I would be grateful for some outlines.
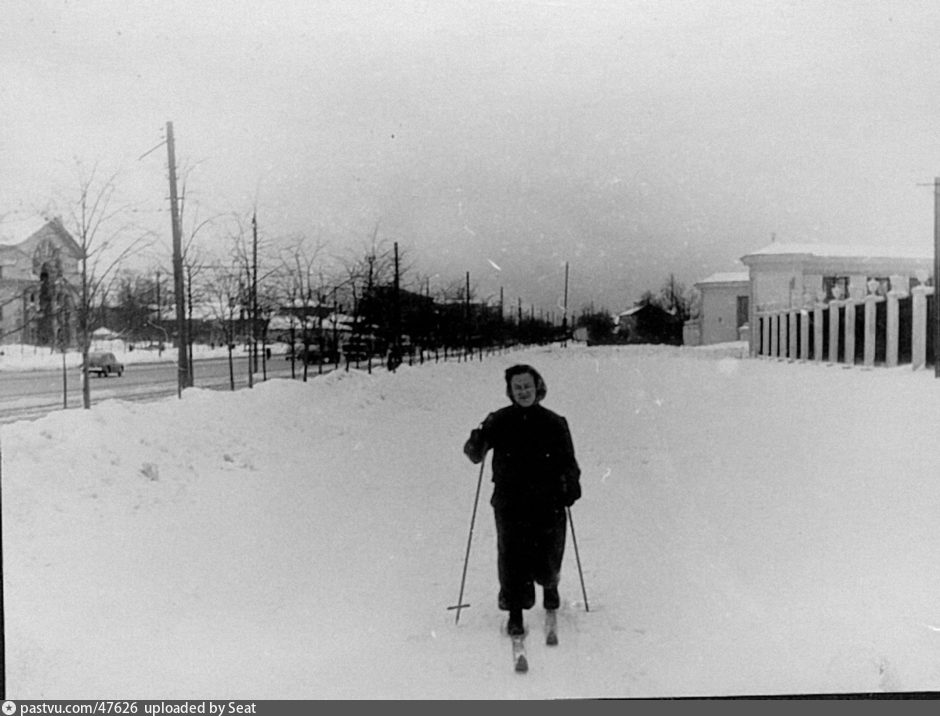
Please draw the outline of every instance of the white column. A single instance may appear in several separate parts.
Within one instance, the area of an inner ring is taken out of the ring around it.
[[[779,314],[775,309],[771,315],[771,329],[770,352],[770,357],[775,359],[778,357],[779,335]]]
[[[887,295],[887,308],[886,365],[889,367],[896,367],[899,362],[899,299],[907,297],[907,293],[902,291],[889,291]]]
[[[800,347],[799,356],[800,360],[806,362],[809,358],[809,311],[805,309],[800,311]]]
[[[839,309],[842,304],[840,301],[832,300],[829,304],[830,319],[829,324],[829,363],[833,364],[837,363],[838,349],[840,332]]]
[[[927,320],[927,306],[926,297],[934,293],[934,287],[918,286],[912,289],[912,369],[916,370],[924,367],[926,362]]]
[[[787,357],[792,361],[797,359],[798,345],[797,320],[798,312],[799,311],[791,309],[788,314],[789,322],[789,348]]]
[[[775,314],[776,338],[777,342],[776,343],[774,357],[779,360],[785,353],[785,343],[784,339],[786,327],[786,322],[782,311],[777,311]]]
[[[851,299],[845,302],[845,324],[844,329],[845,333],[844,362],[848,365],[853,365],[855,361],[855,325],[856,303]]]

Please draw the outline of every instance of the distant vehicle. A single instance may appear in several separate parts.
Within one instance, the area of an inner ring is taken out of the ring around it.
[[[118,377],[122,376],[124,371],[124,364],[117,360],[114,354],[110,352],[91,352],[88,358],[88,367],[89,373],[96,373],[102,377],[106,377],[113,373],[117,374]]]

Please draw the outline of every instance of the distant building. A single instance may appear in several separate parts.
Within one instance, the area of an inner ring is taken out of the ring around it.
[[[932,286],[933,252],[890,250],[866,246],[773,243],[740,259],[749,269],[751,294],[749,342],[751,354],[792,359],[810,359],[834,362],[895,365],[909,361],[918,366],[933,360],[932,345],[925,345],[927,315],[935,303]]]
[[[741,260],[749,269],[752,286],[753,311],[775,310],[808,306],[817,301],[828,301],[834,298],[863,298],[869,291],[869,280],[878,281],[882,293],[890,289],[908,291],[913,286],[925,283],[933,271],[933,258],[931,254],[922,252],[887,251],[871,247],[822,244],[798,244],[772,243],[762,249],[743,256]]]
[[[750,309],[750,279],[748,271],[716,273],[694,284],[701,297],[698,318],[688,322],[685,334],[685,344],[702,345],[746,340]]]
[[[629,343],[642,343],[682,345],[682,321],[674,315],[652,303],[634,307],[617,315],[614,320],[616,325],[615,332],[620,342]]]
[[[48,346],[72,345],[75,341],[78,321],[81,249],[59,218],[0,223],[0,339],[1,344],[21,343]]]

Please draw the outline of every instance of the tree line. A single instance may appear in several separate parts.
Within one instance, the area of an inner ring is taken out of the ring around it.
[[[378,239],[378,226],[369,240],[342,256],[330,255],[324,242],[301,235],[274,238],[258,235],[256,222],[234,214],[206,216],[189,201],[184,180],[179,211],[183,237],[182,285],[189,354],[195,342],[227,346],[231,350],[241,342],[257,357],[261,346],[277,341],[337,353],[341,337],[366,345],[369,352],[405,352],[416,348],[453,350],[512,343],[541,343],[563,337],[567,324],[563,317],[547,316],[481,300],[469,277],[432,288],[431,279],[418,273],[413,260],[394,243]],[[89,169],[78,163],[78,190],[58,206],[62,224],[79,246],[77,265],[69,272],[60,260],[55,271],[45,270],[40,277],[40,309],[30,320],[42,328],[23,324],[20,332],[31,335],[37,343],[58,349],[79,348],[86,366],[94,330],[105,327],[136,347],[168,347],[179,343],[179,326],[175,314],[177,292],[168,249],[160,250],[158,234],[128,219],[134,212],[116,201],[117,175],[102,175],[96,166]],[[147,253],[155,257],[148,268],[129,268],[130,259]],[[341,327],[334,322],[340,314],[346,320]]]
[[[117,174],[106,175],[77,161],[77,187],[57,207],[63,225],[80,247],[75,278],[67,282],[61,262],[42,276],[39,291],[48,299],[34,320],[42,322],[42,330],[34,332],[38,343],[63,350],[77,346],[83,355],[83,371],[87,393],[87,366],[93,330],[104,326],[134,346],[162,347],[179,343],[179,322],[175,314],[177,285],[183,286],[187,340],[183,348],[191,355],[194,342],[228,346],[230,353],[239,343],[249,348],[256,368],[262,347],[276,341],[332,357],[349,346],[372,353],[391,353],[393,361],[414,350],[465,350],[502,345],[537,344],[569,339],[574,329],[585,326],[593,341],[605,342],[614,334],[610,313],[583,309],[578,317],[539,313],[531,306],[481,300],[468,275],[432,289],[430,277],[420,275],[411,256],[400,253],[398,244],[378,239],[378,225],[369,240],[342,256],[328,255],[324,242],[303,235],[259,238],[254,213],[250,221],[233,213],[208,216],[188,198],[185,176],[178,209],[183,242],[181,285],[175,282],[168,249],[159,246],[161,234],[135,223],[133,208],[117,202]],[[672,275],[657,296],[648,291],[639,301],[658,304],[686,320],[692,300]],[[131,258],[147,253],[155,256],[148,269],[128,269]],[[346,318],[342,328],[334,321],[338,315]]]

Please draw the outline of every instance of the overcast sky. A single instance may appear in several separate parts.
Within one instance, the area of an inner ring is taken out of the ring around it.
[[[673,273],[688,286],[714,272],[734,270],[738,258],[775,240],[918,247],[933,255],[933,179],[940,171],[940,4],[933,1],[795,0],[556,0],[206,1],[5,0],[0,28],[0,216],[19,217],[45,208],[75,185],[75,158],[121,172],[120,188],[169,239],[166,147],[137,159],[164,140],[166,121],[172,121],[190,200],[204,214],[258,210],[259,227],[270,240],[303,233],[342,254],[367,245],[377,225],[379,241],[398,241],[418,274],[432,276],[432,288],[470,276],[479,293],[550,310],[563,299],[565,261],[571,263],[570,308],[575,312],[588,303],[621,311]]]

